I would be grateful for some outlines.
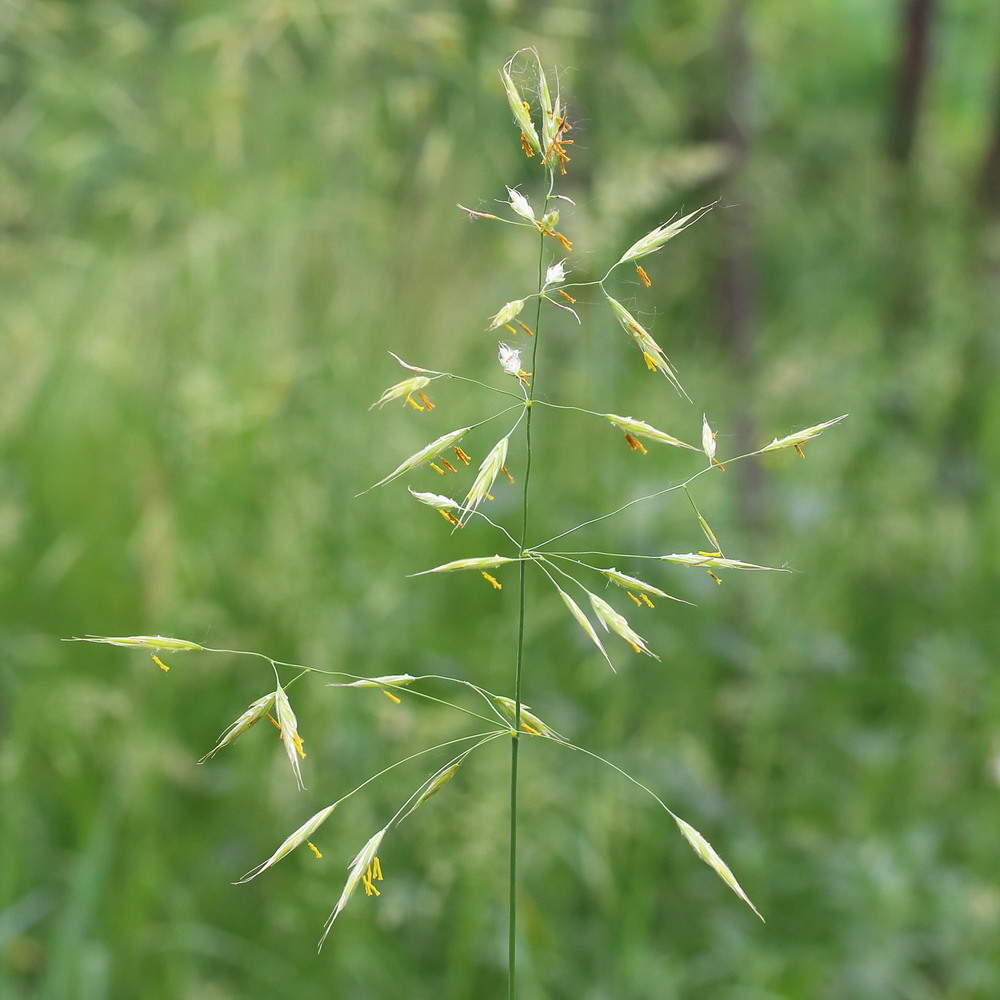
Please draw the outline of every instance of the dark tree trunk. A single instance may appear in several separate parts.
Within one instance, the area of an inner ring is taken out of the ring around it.
[[[895,162],[904,166],[910,161],[919,122],[920,110],[929,64],[930,26],[934,11],[934,0],[904,0],[900,8],[902,41],[895,93],[889,124],[888,141],[888,155]]]
[[[988,141],[986,154],[979,179],[977,198],[979,205],[989,219],[995,221],[1000,219],[1000,72],[997,73],[997,80],[995,112],[990,136]]]

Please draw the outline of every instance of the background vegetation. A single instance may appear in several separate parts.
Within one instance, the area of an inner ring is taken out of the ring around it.
[[[360,673],[445,670],[505,688],[513,649],[511,596],[450,578],[405,580],[407,573],[474,549],[393,487],[356,501],[353,495],[480,404],[457,385],[438,389],[435,414],[365,410],[397,373],[387,348],[417,363],[497,377],[485,316],[533,282],[532,248],[453,209],[487,203],[529,176],[495,72],[514,49],[533,43],[562,73],[576,140],[569,188],[580,208],[563,217],[584,276],[675,211],[721,197],[724,205],[653,260],[650,322],[683,374],[695,407],[643,372],[606,311],[550,327],[541,362],[547,396],[644,417],[690,439],[707,409],[725,453],[850,410],[852,419],[810,447],[715,477],[697,496],[730,555],[796,567],[795,578],[663,574],[698,609],[661,608],[640,623],[664,662],[634,657],[615,678],[541,587],[532,610],[526,701],[561,731],[632,769],[718,846],[770,921],[760,926],[644,799],[609,773],[535,743],[524,757],[524,997],[614,1000],[638,998],[991,1000],[1000,994],[1000,684],[997,680],[1000,396],[995,390],[1000,242],[1000,8],[986,0],[675,2],[331,0],[8,0],[0,5],[0,352],[0,996],[43,1000],[500,997],[504,983],[506,755],[498,745],[386,844],[383,897],[351,905],[318,960],[313,948],[351,856],[426,771],[397,774],[323,828],[324,861],[296,855],[249,887],[229,885],[306,816],[391,760],[460,729],[450,715],[315,685],[296,701],[307,747],[306,794],[293,791],[278,742],[257,730],[204,769],[192,765],[269,680],[252,662],[177,655],[164,675],[141,653],[59,644],[59,636],[160,632]],[[539,420],[540,530],[563,527],[687,470],[683,454],[633,456],[615,434],[544,412]],[[671,499],[586,538],[639,551],[689,551],[702,543],[685,503]]]

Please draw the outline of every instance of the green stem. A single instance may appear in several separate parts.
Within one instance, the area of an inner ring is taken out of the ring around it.
[[[518,772],[519,735],[521,724],[522,673],[524,654],[524,644],[527,560],[521,559],[519,563],[518,616],[516,659],[514,685],[515,710],[511,744],[510,797],[510,833],[508,955],[508,999],[516,999],[517,876],[517,836]],[[535,332],[531,358],[531,379],[526,401],[525,432],[526,456],[522,492],[522,526],[520,542],[520,553],[525,551],[528,536],[529,486],[532,454],[531,445],[532,406],[537,376],[537,354],[540,335],[541,297],[536,300]],[[540,293],[544,280],[544,234],[540,234],[538,265],[538,287]],[[543,214],[547,212],[555,177],[550,170]]]

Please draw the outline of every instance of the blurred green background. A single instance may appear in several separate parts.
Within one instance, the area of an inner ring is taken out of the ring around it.
[[[609,1000],[640,998],[994,1000],[1000,993],[1000,687],[997,683],[1000,395],[996,390],[1000,246],[1000,7],[986,0],[673,1],[269,0],[8,0],[0,5],[0,358],[0,997],[44,1000],[505,997],[507,746],[490,748],[384,844],[382,898],[356,897],[317,959],[314,946],[353,855],[433,766],[404,766],[332,816],[319,837],[325,859],[297,853],[250,886],[230,886],[306,817],[394,759],[467,731],[460,719],[425,705],[303,682],[295,690],[308,792],[295,793],[279,742],[258,728],[202,769],[193,764],[271,679],[252,659],[172,655],[165,675],[143,653],[59,643],[70,635],[161,633],[359,673],[446,672],[509,691],[516,592],[453,576],[409,581],[404,575],[454,557],[495,552],[495,535],[472,526],[458,536],[396,485],[354,498],[430,438],[484,414],[492,402],[456,383],[434,385],[435,412],[366,408],[401,372],[386,352],[502,384],[485,317],[533,287],[536,245],[529,235],[462,216],[454,202],[488,209],[510,183],[537,199],[537,177],[521,153],[496,71],[515,49],[534,43],[562,80],[576,139],[561,227],[575,242],[573,278],[597,277],[632,241],[675,212],[721,198],[720,208],[648,262],[651,291],[626,274],[611,286],[642,315],[681,371],[693,406],[649,374],[602,305],[545,321],[537,387],[550,400],[640,416],[691,441],[707,411],[726,455],[849,410],[851,419],[809,447],[805,463],[786,451],[699,481],[695,496],[730,556],[796,568],[798,576],[730,574],[718,588],[701,572],[661,566],[656,582],[695,603],[631,616],[663,662],[618,652],[613,677],[549,589],[530,589],[526,701],[558,730],[627,767],[716,844],[769,920],[762,926],[680,839],[668,818],[612,772],[537,742],[523,750],[522,997]],[[691,473],[699,459],[665,448],[634,456],[617,433],[582,416],[538,410],[535,525],[543,537]],[[704,544],[684,498],[675,495],[575,535],[581,547],[643,552],[693,551]],[[513,519],[514,490],[501,490],[494,512]],[[451,486],[420,472],[415,489]]]

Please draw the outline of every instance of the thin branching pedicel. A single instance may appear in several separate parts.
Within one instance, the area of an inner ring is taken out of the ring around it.
[[[259,660],[269,674],[259,696],[226,727],[201,762],[229,750],[263,719],[274,723],[298,788],[304,787],[303,766],[311,768],[313,782],[323,781],[325,766],[307,758],[288,692],[307,676],[327,676],[340,697],[349,688],[378,692],[395,704],[411,698],[445,706],[475,723],[474,733],[414,752],[365,780],[305,820],[238,883],[256,878],[303,844],[319,859],[325,854],[317,842],[334,812],[379,776],[428,755],[440,759],[397,810],[345,864],[349,874],[324,926],[321,945],[360,886],[373,899],[386,890],[381,852],[391,844],[395,828],[457,777],[468,757],[502,739],[511,741],[508,996],[516,996],[517,914],[518,759],[522,737],[547,740],[609,766],[652,797],[664,809],[693,850],[759,916],[731,870],[701,833],[674,812],[649,788],[611,762],[567,740],[524,703],[521,695],[533,665],[525,645],[526,583],[532,573],[567,611],[569,627],[578,627],[612,671],[621,655],[659,656],[626,616],[688,601],[673,595],[665,573],[694,568],[707,572],[718,583],[729,570],[787,572],[784,568],[759,565],[729,555],[695,501],[694,490],[702,476],[722,474],[732,464],[787,448],[797,452],[844,417],[837,417],[775,439],[749,454],[719,458],[717,435],[706,414],[700,420],[700,443],[690,443],[646,419],[535,398],[540,377],[539,352],[547,317],[579,317],[578,289],[597,288],[607,306],[604,325],[653,377],[663,377],[669,395],[688,401],[677,370],[663,347],[608,288],[623,267],[637,275],[644,291],[655,282],[654,256],[714,207],[710,204],[660,225],[627,248],[597,281],[571,283],[573,243],[561,227],[559,204],[573,202],[555,189],[571,162],[571,121],[557,89],[553,95],[535,50],[521,50],[499,72],[524,154],[539,166],[538,191],[507,187],[504,215],[460,207],[472,219],[521,227],[526,235],[526,258],[538,261],[534,287],[499,305],[484,323],[503,340],[488,338],[483,348],[498,359],[497,384],[413,365],[391,354],[408,375],[383,391],[372,408],[398,403],[414,419],[442,422],[427,444],[403,459],[369,490],[409,477],[408,495],[443,518],[449,531],[467,530],[471,540],[489,534],[484,550],[412,574],[476,573],[490,589],[501,589],[517,567],[518,617],[514,631],[513,674],[509,693],[496,694],[469,680],[438,675],[384,672],[364,676],[281,661],[256,652],[216,649],[162,636],[88,637],[82,640],[148,650],[156,666],[169,669],[158,654],[202,653],[246,656]],[[574,411],[585,421],[623,433],[625,445],[640,457],[664,444],[678,465],[675,481],[650,494],[629,499],[543,540],[531,536],[532,421],[549,407]],[[687,501],[693,513],[692,536],[705,547],[682,553],[593,552],[556,547],[575,532],[672,494]],[[445,384],[456,382],[494,396],[499,406],[474,423],[456,428],[449,420]],[[518,489],[521,507],[507,526],[487,513],[496,491]],[[523,461],[511,468],[511,440],[524,441]],[[480,453],[466,441],[484,438],[487,445]],[[690,422],[693,437],[699,422],[693,413]],[[523,90],[516,80],[531,80]]]

